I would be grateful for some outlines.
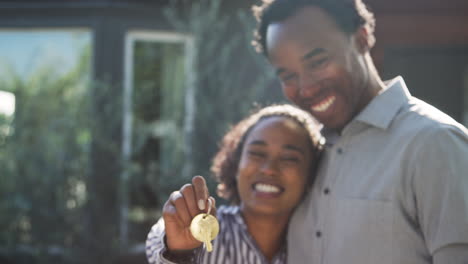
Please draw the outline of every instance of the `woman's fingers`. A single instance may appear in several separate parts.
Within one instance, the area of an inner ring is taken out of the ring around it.
[[[187,208],[190,214],[191,218],[195,217],[196,215],[200,213],[200,211],[198,208],[196,197],[194,191],[192,184],[185,184],[180,190],[183,196],[186,203]]]
[[[192,217],[190,213],[183,195],[180,191],[176,191],[171,194],[168,202],[172,204],[174,207],[180,220],[185,226],[190,225],[190,224]]]
[[[202,211],[206,212],[207,206],[207,200],[209,195],[208,192],[208,188],[207,188],[205,179],[201,176],[196,176],[192,178],[192,183],[194,191],[198,209]]]

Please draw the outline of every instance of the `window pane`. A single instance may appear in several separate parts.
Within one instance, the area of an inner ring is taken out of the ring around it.
[[[8,129],[0,129],[9,133],[0,133],[0,173],[1,177],[0,196],[6,198],[0,200],[0,231],[0,243],[8,247],[16,248],[19,244],[34,247],[46,248],[51,245],[60,245],[64,247],[75,247],[82,234],[82,211],[86,198],[86,187],[84,182],[88,169],[90,137],[90,122],[88,112],[88,86],[91,73],[90,61],[92,36],[90,30],[0,30],[0,90],[0,112],[10,114]]]
[[[161,171],[168,171],[169,168],[173,169],[176,161],[182,162],[182,158],[181,154],[182,148],[180,142],[183,142],[183,136],[184,88],[185,79],[184,68],[184,45],[180,43],[163,43],[139,41],[135,42],[134,69],[134,112],[136,131],[143,129],[149,131],[148,140],[153,140],[160,141],[160,147],[152,150],[154,159],[153,162],[157,162]]]
[[[91,41],[91,35],[89,31],[81,30],[75,30],[71,31],[63,30],[48,30],[20,31],[0,30],[0,65],[7,67],[23,79],[28,77],[42,67],[49,66],[55,71],[61,74],[65,74],[75,68],[84,52],[89,48]],[[0,73],[5,73],[5,69],[1,69]],[[89,67],[87,72],[89,75]]]
[[[130,81],[132,102],[129,110],[132,114],[131,131],[131,168],[129,194],[129,200],[130,240],[145,236],[150,225],[154,224],[155,212],[158,212],[166,199],[169,191],[179,187],[184,180],[182,175],[185,163],[184,159],[185,127],[187,120],[186,114],[187,72],[186,68],[188,55],[186,38],[179,35],[151,33],[139,34],[129,35],[131,60]],[[127,139],[124,134],[124,146]]]

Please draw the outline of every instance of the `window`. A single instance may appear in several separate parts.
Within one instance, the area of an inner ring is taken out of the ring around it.
[[[0,214],[12,216],[2,232],[11,236],[7,238],[17,244],[54,245],[75,246],[80,237],[82,222],[80,215],[86,201],[86,191],[84,183],[89,169],[89,154],[90,138],[89,117],[86,107],[91,69],[90,63],[92,43],[92,31],[85,29],[0,29],[0,89],[0,116],[10,116],[7,126],[0,124],[0,173],[5,184],[0,190],[2,197],[11,193],[15,194],[14,198],[6,199],[4,203],[14,203],[13,207],[0,204]],[[21,206],[14,204],[16,200],[21,201]]]
[[[194,77],[191,70],[192,56],[192,37],[180,34],[164,32],[133,31],[126,36],[125,53],[125,64],[123,120],[123,144],[122,153],[124,161],[129,165],[123,173],[122,187],[129,196],[123,203],[128,205],[130,221],[145,221],[144,207],[153,207],[167,198],[165,192],[174,189],[182,180],[186,182],[191,175],[190,156],[190,135],[193,127],[194,105]],[[148,202],[149,197],[143,197],[143,193],[150,193],[154,201]],[[140,183],[146,183],[145,186],[133,186],[131,182]],[[122,232],[124,241],[127,232],[124,224]],[[154,221],[154,215],[150,215],[150,221]],[[123,220],[127,218],[124,210]],[[146,192],[140,189],[147,188]]]
[[[4,74],[12,73],[24,80],[36,73],[42,68],[47,67],[48,70],[62,76],[75,68],[85,54],[90,52],[91,38],[91,34],[89,30],[83,29],[39,29],[31,30],[27,29],[21,30],[14,30],[0,29],[0,74],[2,74],[2,78],[9,77]],[[88,64],[86,70],[86,74],[90,74],[90,68]]]

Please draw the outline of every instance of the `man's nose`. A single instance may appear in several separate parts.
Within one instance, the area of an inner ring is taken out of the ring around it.
[[[308,77],[310,78],[303,78],[300,83],[300,96],[304,98],[312,97],[313,95],[317,93],[317,92],[320,88],[320,83],[318,80]]]

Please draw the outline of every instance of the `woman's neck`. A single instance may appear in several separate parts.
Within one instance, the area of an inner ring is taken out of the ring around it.
[[[257,244],[262,253],[270,262],[278,252],[282,246],[285,242],[285,238],[287,229],[287,225],[289,220],[289,215],[285,216],[265,215],[254,215],[247,213],[243,211],[242,214],[248,230],[250,234],[253,238]]]

